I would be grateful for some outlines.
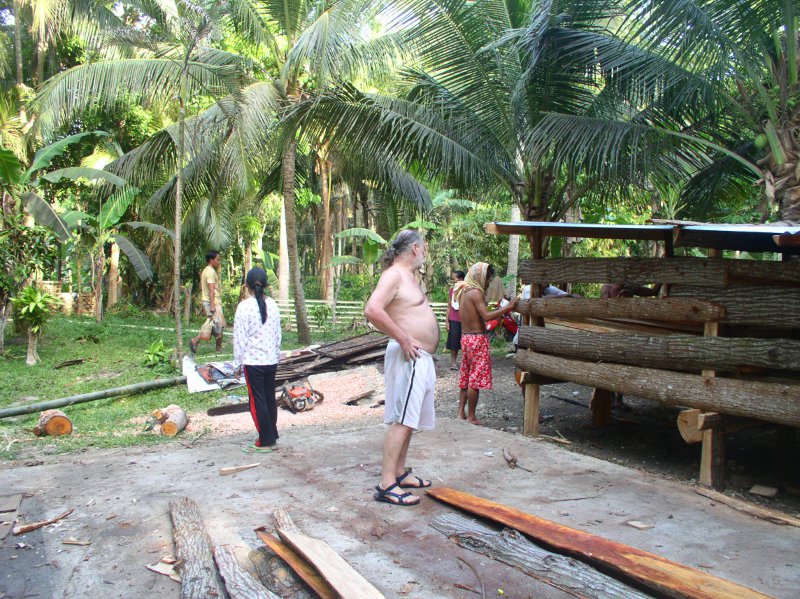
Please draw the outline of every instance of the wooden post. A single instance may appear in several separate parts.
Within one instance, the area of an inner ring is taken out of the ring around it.
[[[193,282],[187,282],[184,289],[185,293],[184,316],[184,321],[187,326],[190,320],[191,312],[192,298],[192,294]]]
[[[524,409],[523,432],[524,436],[537,436],[539,432],[540,393],[540,384],[524,384]]]
[[[612,413],[613,393],[604,389],[594,388],[590,403],[590,408],[592,412],[592,423],[594,427],[604,427],[612,424]]]

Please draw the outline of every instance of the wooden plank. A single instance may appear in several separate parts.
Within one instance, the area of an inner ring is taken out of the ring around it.
[[[314,592],[321,599],[339,599],[339,596],[333,588],[313,567],[308,561],[288,545],[266,532],[266,528],[262,527],[255,530],[258,536],[275,554],[286,562],[289,566]]]
[[[622,575],[657,592],[670,597],[699,599],[738,598],[765,598],[769,596],[645,551],[547,520],[511,507],[448,488],[435,488],[425,491],[432,497],[463,510],[515,529],[559,551],[564,552]]]
[[[671,286],[670,296],[676,298],[694,298],[719,304],[725,307],[727,315],[723,318],[708,318],[704,320],[719,320],[726,323],[745,324],[756,324],[764,326],[789,327],[800,327],[800,291],[786,287],[774,287],[767,289],[752,287],[735,287],[720,289],[682,285]]]
[[[575,383],[653,400],[672,405],[689,407],[800,427],[800,385],[790,385],[721,378],[709,379],[701,376],[639,367],[604,363],[600,364],[552,356],[521,349],[517,352],[516,363],[518,368],[546,376],[559,377]]]
[[[489,234],[510,234],[530,236],[535,235],[553,237],[583,237],[601,239],[625,239],[663,241],[671,238],[674,227],[662,225],[609,225],[585,223],[561,223],[538,221],[523,221],[519,222],[491,222],[484,225],[485,232]]]
[[[724,504],[736,510],[761,519],[780,525],[787,525],[796,527],[800,527],[800,519],[790,516],[778,511],[758,506],[749,502],[743,501],[706,488],[696,487],[695,492],[716,502]]]
[[[435,517],[430,525],[460,546],[511,566],[531,577],[559,589],[572,596],[594,599],[643,599],[651,597],[577,560],[543,549],[512,529],[507,528],[499,532],[461,514],[450,513]]]
[[[756,285],[800,285],[800,262],[793,261],[789,262],[736,259],[712,259],[688,257],[660,258],[634,258],[563,258],[521,261],[519,269],[520,276],[525,283],[549,283],[555,281],[571,283],[599,283],[624,282],[634,285],[653,283],[678,284],[709,287],[726,287],[734,283]]]
[[[524,384],[524,403],[523,434],[526,436],[535,436],[539,434],[540,395],[540,386],[537,384]]]
[[[726,314],[724,307],[702,299],[666,298],[653,299],[647,298],[623,298],[599,299],[562,297],[553,299],[539,298],[519,301],[516,311],[521,314],[538,317],[587,318],[627,318],[671,322],[703,322],[723,319]]]
[[[531,350],[583,359],[668,369],[698,371],[703,369],[731,371],[744,367],[752,367],[795,371],[800,369],[800,341],[785,339],[767,339],[720,337],[701,337],[690,335],[645,335],[614,333],[596,333],[579,330],[555,330],[522,326],[519,332],[519,346]]]
[[[275,516],[278,526],[277,531],[281,538],[312,564],[335,590],[341,596],[347,598],[352,597],[362,599],[384,599],[383,595],[325,542],[306,535],[296,528],[284,510],[280,509],[275,509]]]

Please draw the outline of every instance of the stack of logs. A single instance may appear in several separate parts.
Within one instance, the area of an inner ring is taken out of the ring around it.
[[[794,338],[800,325],[800,261],[769,262],[765,261],[674,257],[666,258],[558,259],[529,261],[521,264],[521,278],[538,293],[538,286],[553,281],[572,283],[602,283],[620,281],[633,284],[663,283],[667,297],[596,299],[560,297],[551,299],[538,297],[520,302],[518,310],[533,325],[520,328],[517,367],[527,373],[525,433],[537,434],[539,384],[564,381],[595,387],[594,418],[598,425],[610,421],[611,391],[695,409],[680,420],[690,441],[702,440],[701,483],[720,487],[724,484],[724,434],[757,420],[800,428],[800,342]]]

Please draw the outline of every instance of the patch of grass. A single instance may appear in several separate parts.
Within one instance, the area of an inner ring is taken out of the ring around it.
[[[174,322],[169,316],[143,312],[132,317],[122,314],[112,314],[99,326],[93,319],[70,316],[56,316],[49,322],[39,345],[40,365],[26,367],[26,338],[13,336],[13,326],[7,326],[6,351],[0,358],[4,384],[0,388],[0,409],[19,404],[28,404],[180,375],[174,367],[162,365],[155,369],[145,367],[145,352],[152,343],[162,340],[168,348],[175,345]],[[31,430],[38,420],[38,412],[30,415],[0,419],[0,459],[13,459],[19,452],[32,446],[48,453],[62,453],[90,447],[121,447],[172,442],[176,440],[143,432],[144,420],[152,410],[175,402],[188,412],[204,411],[216,403],[218,398],[232,392],[226,391],[189,394],[184,385],[144,393],[84,403],[61,409],[74,421],[73,435],[57,438],[35,438]],[[215,353],[213,341],[201,343],[197,361],[232,359],[232,335],[225,335],[222,354]],[[288,349],[299,347],[295,332],[284,333],[282,347]],[[199,319],[184,331],[184,348],[188,351],[188,339],[195,335],[201,323]],[[53,368],[64,361],[83,358],[84,363],[59,369]],[[15,439],[23,441],[6,447]]]

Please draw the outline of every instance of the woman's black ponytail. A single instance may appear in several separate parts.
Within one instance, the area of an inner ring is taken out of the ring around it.
[[[247,273],[246,280],[246,286],[253,292],[259,308],[262,324],[266,322],[267,316],[267,310],[264,295],[264,291],[267,286],[267,279],[266,272],[260,268],[253,268]]]

